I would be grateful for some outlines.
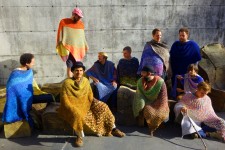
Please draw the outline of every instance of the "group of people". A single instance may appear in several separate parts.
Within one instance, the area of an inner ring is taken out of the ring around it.
[[[75,131],[77,135],[75,142],[75,146],[82,146],[83,142],[82,138],[88,129],[100,136],[108,136],[112,135],[120,137],[126,136],[123,132],[116,128],[115,123],[115,119],[108,105],[112,108],[116,108],[117,103],[116,98],[118,88],[122,85],[136,90],[136,95],[133,101],[133,114],[139,125],[143,125],[145,120],[149,128],[149,134],[152,135],[162,122],[168,120],[170,110],[168,104],[167,81],[172,80],[172,89],[171,96],[178,101],[174,110],[177,117],[180,113],[186,114],[194,120],[198,126],[202,126],[202,137],[210,135],[208,128],[212,129],[225,141],[225,121],[217,116],[212,107],[211,101],[207,94],[210,90],[210,85],[204,81],[202,77],[197,74],[198,70],[197,66],[199,61],[201,60],[200,49],[196,42],[188,40],[189,32],[187,28],[181,28],[179,31],[179,40],[174,42],[170,50],[165,43],[161,42],[162,33],[160,29],[154,29],[152,32],[152,40],[145,44],[140,63],[137,58],[131,56],[132,48],[128,46],[123,49],[123,58],[119,60],[117,68],[112,61],[109,61],[107,53],[103,52],[98,52],[98,60],[86,71],[82,61],[88,48],[84,32],[84,25],[81,20],[83,16],[82,11],[78,8],[74,8],[71,18],[62,19],[59,25],[57,37],[57,52],[67,64],[67,79],[64,80],[61,90],[60,97],[60,106],[58,110],[59,116],[67,122]],[[34,61],[33,55],[26,53],[21,56],[21,67],[12,72],[7,83],[7,99],[3,115],[3,122],[10,123],[24,119],[28,121],[32,127],[32,120],[29,113],[33,99],[33,92],[32,85],[33,79],[32,68]],[[93,81],[90,85],[89,78]]]

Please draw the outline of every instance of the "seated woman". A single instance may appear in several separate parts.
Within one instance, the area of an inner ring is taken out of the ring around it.
[[[32,103],[47,102],[53,101],[53,97],[49,94],[36,90],[35,86],[33,86],[33,82],[36,86],[35,82],[36,83],[33,79],[33,72],[32,68],[35,62],[34,55],[29,53],[24,53],[26,54],[22,54],[20,58],[20,62],[21,66],[12,71],[6,85],[6,101],[3,114],[2,121],[5,123],[11,123],[23,120],[26,120],[29,124],[32,129],[34,126],[34,124],[32,119],[30,115],[30,111],[32,108]],[[33,95],[35,94],[36,96]]]
[[[216,115],[212,106],[211,100],[207,95],[211,90],[211,89],[210,85],[205,82],[200,82],[197,87],[197,91],[193,93],[186,93],[179,102],[175,105],[174,110],[176,116],[177,118],[180,113],[181,112],[188,115],[196,124],[196,125],[201,126],[202,123],[207,126],[202,127],[202,131],[200,132],[199,132],[202,137],[206,137],[206,133],[210,131],[208,129],[209,127],[215,129],[217,134],[221,139],[225,140],[225,121],[221,118]],[[207,135],[216,135],[210,133]],[[183,125],[182,128],[186,128]]]
[[[176,75],[176,77],[172,91],[172,97],[178,100],[180,100],[184,94],[190,92],[194,93],[196,90],[198,84],[204,81],[204,80],[201,76],[197,74],[198,70],[198,67],[194,64],[190,64],[187,69],[187,73],[183,75]]]
[[[76,62],[71,69],[74,75],[73,77],[65,80],[62,86],[60,97],[60,106],[58,110],[59,116],[67,122],[68,122],[70,126],[74,129],[77,135],[76,142],[75,140],[75,145],[79,147],[83,145],[82,137],[84,137],[84,133],[91,131],[96,134],[100,136],[105,135],[103,136],[108,136],[112,135],[116,136],[121,137],[125,136],[125,134],[119,130],[115,128],[115,119],[110,110],[106,104],[98,100],[94,99],[91,87],[88,79],[82,76],[85,70],[85,66],[83,66],[82,62]]]

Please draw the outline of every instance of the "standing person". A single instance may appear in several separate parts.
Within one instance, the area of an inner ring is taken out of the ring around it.
[[[72,66],[71,71],[73,71],[73,77],[65,80],[62,86],[60,97],[60,106],[58,110],[59,116],[67,122],[68,122],[71,127],[76,131],[77,137],[74,144],[78,147],[83,146],[83,138],[85,133],[88,132],[96,133],[99,136],[109,136],[113,135],[119,137],[125,136],[125,134],[115,127],[115,119],[110,110],[106,104],[96,99],[94,99],[91,87],[88,79],[82,76],[85,70],[85,67],[82,62],[77,62]]]
[[[116,75],[117,73],[114,63],[108,60],[107,61],[108,55],[104,52],[99,52],[98,55],[98,59],[94,64],[88,71],[87,69],[86,75],[92,79],[94,84],[94,97],[106,103],[112,94],[112,102],[111,106],[115,108],[116,106],[116,100],[117,82],[116,83],[117,79]]]
[[[161,41],[162,34],[161,30],[156,28],[152,32],[152,40],[146,43],[142,54],[140,65],[138,70],[138,74],[141,74],[141,71],[144,66],[151,66],[154,68],[155,72],[155,74],[165,79],[167,75],[167,79],[171,78],[170,77],[169,64],[169,50],[166,44],[162,42]]]
[[[84,58],[85,54],[88,49],[87,41],[86,40],[84,30],[84,25],[81,19],[83,16],[82,12],[79,8],[75,8],[72,13],[72,14],[71,18],[65,18],[60,21],[58,29],[56,50],[61,57],[63,61],[66,61],[67,69],[67,77],[72,77],[72,75],[71,68],[76,61],[80,61]]]
[[[189,34],[189,30],[186,28],[181,28],[179,31],[179,40],[174,42],[171,48],[170,53],[170,60],[172,72],[172,83],[174,86],[175,77],[176,75],[185,74],[187,71],[188,65],[193,63],[196,64],[201,60],[200,49],[197,43],[191,40],[188,40]]]
[[[128,87],[136,89],[138,76],[137,75],[137,71],[139,66],[139,62],[137,58],[131,56],[132,48],[128,46],[125,46],[123,50],[123,57],[125,58],[120,59],[118,64],[117,67],[117,76],[118,84],[121,85],[128,86]]]
[[[167,90],[166,85],[164,81],[161,77],[154,75],[154,71],[153,67],[145,66],[142,69],[141,73],[142,77],[138,80],[137,87],[136,96],[133,102],[133,110],[134,116],[137,120],[140,127],[144,124],[144,120],[145,118],[148,125],[150,135],[153,136],[153,132],[159,127],[159,125],[169,117],[169,108],[168,103]]]

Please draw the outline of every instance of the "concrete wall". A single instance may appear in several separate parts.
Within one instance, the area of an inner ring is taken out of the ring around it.
[[[56,37],[56,33],[60,19],[70,17],[74,7],[78,6],[83,10],[84,16],[83,20],[86,27],[86,36],[90,49],[83,63],[89,68],[97,58],[97,52],[104,50],[109,53],[109,59],[116,63],[122,56],[122,48],[128,45],[132,47],[133,51],[133,56],[140,58],[145,42],[151,40],[151,31],[155,28],[161,28],[163,32],[163,39],[170,47],[174,41],[178,39],[178,29],[184,26],[190,28],[191,34],[190,38],[196,41],[200,47],[206,44],[216,42],[225,44],[225,0],[0,0],[0,84],[5,84],[11,71],[19,65],[19,56],[26,51],[35,54],[36,64],[34,68],[35,72],[35,77],[40,85],[41,84],[52,82],[58,82],[66,77],[66,68],[65,64],[56,53],[55,49]]]

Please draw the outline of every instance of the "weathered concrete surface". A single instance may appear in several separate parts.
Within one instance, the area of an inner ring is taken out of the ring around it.
[[[58,82],[65,78],[66,74],[66,66],[55,52],[56,34],[59,21],[63,18],[70,17],[72,9],[77,6],[83,10],[84,14],[83,20],[86,27],[86,36],[90,49],[83,63],[89,68],[97,58],[97,52],[104,50],[109,53],[109,59],[116,63],[122,56],[121,52],[123,48],[128,45],[132,47],[134,52],[133,56],[140,58],[145,42],[151,39],[151,30],[157,27],[162,29],[164,35],[163,39],[170,46],[174,41],[178,39],[178,29],[184,26],[191,29],[191,38],[201,46],[211,43],[217,42],[225,44],[225,0],[191,0],[187,1],[173,0],[107,0],[98,0],[94,1],[82,0],[38,0],[22,0],[18,1],[14,0],[0,0],[0,84],[5,84],[11,70],[18,66],[18,59],[21,54],[25,52],[30,52],[36,55],[36,65],[34,69],[36,72],[35,77],[40,85],[41,84],[52,82]]]
[[[186,138],[181,140],[181,130],[179,126],[173,124],[169,124],[164,128],[158,129],[155,133],[155,137],[151,138],[148,134],[147,135],[148,131],[147,127],[139,128],[134,126],[132,127],[119,126],[119,128],[127,134],[127,136],[123,138],[109,137],[104,137],[86,136],[84,139],[84,147],[78,149],[87,150],[138,150],[136,149],[143,150],[148,150],[152,149],[161,150],[196,150],[205,149],[200,139],[194,139],[194,140]],[[40,132],[33,133],[32,137],[28,138],[6,139],[4,138],[4,134],[2,131],[0,134],[0,149],[3,150],[41,150],[71,150],[75,148],[74,146],[75,136],[67,136],[45,135]],[[208,150],[224,150],[225,144],[215,139],[210,139],[204,139],[207,146]],[[218,113],[219,116],[225,119],[225,113]]]

